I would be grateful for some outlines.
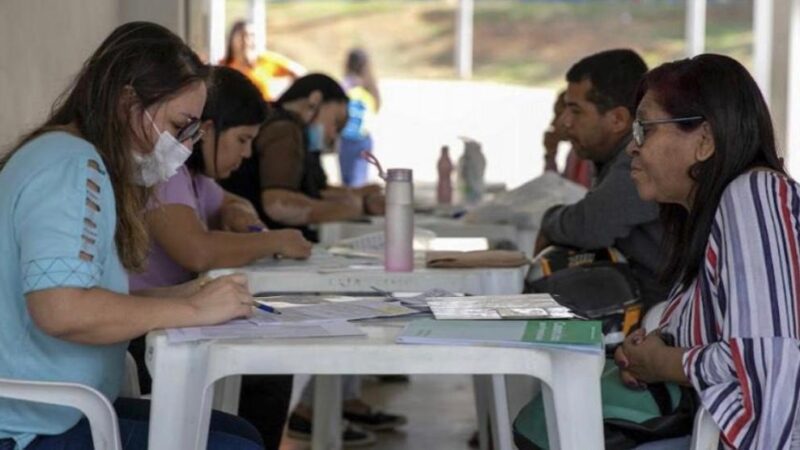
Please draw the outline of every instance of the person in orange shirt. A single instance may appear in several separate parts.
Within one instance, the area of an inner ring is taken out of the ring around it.
[[[247,21],[241,20],[233,24],[229,37],[226,54],[220,64],[238,70],[247,76],[260,90],[265,100],[274,101],[274,95],[270,90],[270,82],[275,79],[283,77],[293,81],[308,72],[302,65],[279,53],[268,51],[258,52],[255,43],[253,25]]]

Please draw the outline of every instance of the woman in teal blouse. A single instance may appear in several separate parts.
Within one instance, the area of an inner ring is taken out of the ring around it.
[[[129,295],[126,270],[140,270],[147,256],[148,240],[142,216],[152,185],[171,176],[191,152],[187,149],[200,137],[199,120],[205,101],[208,69],[179,38],[161,26],[144,22],[121,25],[110,35],[84,65],[71,87],[58,101],[46,122],[24,138],[0,163],[0,310],[0,378],[71,382],[93,386],[115,403],[125,449],[146,449],[148,402],[141,400],[117,399],[123,370],[125,351],[129,339],[159,328],[212,324],[251,314],[254,302],[242,277],[221,278],[204,286],[193,284]],[[88,423],[75,409],[0,398],[0,449],[92,449]],[[261,449],[259,434],[239,419],[214,413],[209,449]]]

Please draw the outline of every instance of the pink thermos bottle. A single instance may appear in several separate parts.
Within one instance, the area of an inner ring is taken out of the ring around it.
[[[413,205],[412,169],[388,169],[386,179],[386,196],[385,229],[386,242],[385,251],[385,270],[391,272],[408,272],[413,270],[414,261],[413,248],[413,232],[414,228]]]
[[[438,179],[437,188],[437,204],[444,205],[448,205],[452,203],[452,172],[454,167],[449,155],[449,150],[448,146],[443,146],[441,149],[441,154],[437,164]]]

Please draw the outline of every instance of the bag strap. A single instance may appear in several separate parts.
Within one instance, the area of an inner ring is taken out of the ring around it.
[[[649,383],[647,388],[659,409],[660,415],[665,416],[672,414],[674,411],[672,405],[671,397],[665,383]],[[681,397],[681,401],[683,401],[683,394]]]

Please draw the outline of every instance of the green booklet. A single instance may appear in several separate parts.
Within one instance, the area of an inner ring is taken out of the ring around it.
[[[455,345],[481,345],[519,347],[541,347],[593,353],[604,352],[603,344],[602,325],[600,321],[569,320],[513,320],[495,321],[473,320],[449,320],[419,319],[409,323],[395,341],[406,344]]]

